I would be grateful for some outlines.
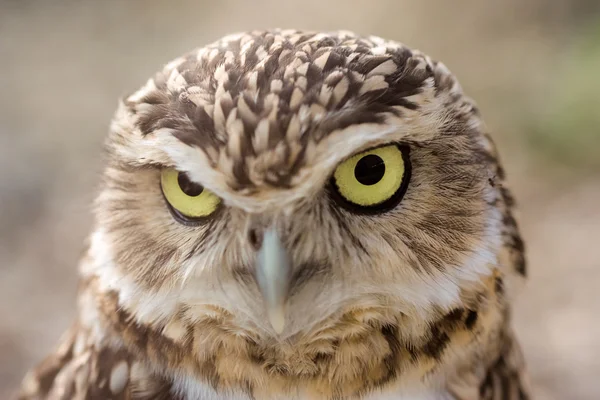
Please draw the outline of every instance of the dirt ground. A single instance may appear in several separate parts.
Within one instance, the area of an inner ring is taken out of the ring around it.
[[[533,127],[550,114],[548,104],[562,93],[554,91],[567,76],[562,66],[573,63],[571,48],[581,25],[594,18],[596,1],[547,0],[481,2],[476,0],[448,2],[439,0],[425,2],[388,0],[290,1],[140,1],[0,0],[0,399],[4,399],[16,387],[28,367],[50,350],[73,316],[76,285],[75,266],[91,223],[89,208],[101,168],[101,144],[118,97],[141,84],[164,63],[183,52],[234,31],[268,27],[289,27],[330,30],[343,28],[398,40],[440,59],[458,76],[468,94],[477,100],[497,140],[519,207],[521,225],[527,246],[530,280],[516,307],[516,328],[523,344],[538,399],[600,399],[600,244],[600,174],[577,151],[590,145],[578,136],[580,129],[566,130],[566,142],[576,144],[572,163],[560,161],[539,150],[547,145],[529,141]],[[586,85],[599,85],[599,76],[590,76]],[[590,157],[600,160],[600,150],[597,146]],[[590,104],[600,105],[600,94]]]

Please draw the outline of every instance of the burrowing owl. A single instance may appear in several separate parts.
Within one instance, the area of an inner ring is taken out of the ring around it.
[[[55,352],[25,378],[21,398],[154,399],[524,399],[530,397],[520,351],[510,326],[510,303],[525,273],[523,246],[511,210],[513,202],[504,182],[504,174],[479,112],[444,65],[401,44],[374,37],[360,37],[348,32],[324,33],[273,30],[232,35],[173,61],[139,90],[121,101],[107,139],[108,161],[95,206],[95,225],[80,267],[79,316]]]

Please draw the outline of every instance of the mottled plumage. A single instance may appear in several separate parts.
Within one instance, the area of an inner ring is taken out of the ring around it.
[[[27,376],[19,398],[242,399],[528,399],[529,393],[521,352],[510,327],[510,305],[525,274],[524,248],[512,213],[513,203],[494,147],[479,112],[444,65],[402,45],[375,37],[362,38],[348,32],[320,33],[292,31],[267,31],[232,35],[173,61],[141,88],[120,103],[107,139],[108,157],[103,183],[96,200],[94,229],[80,267],[79,316],[57,350]],[[403,199],[384,213],[339,206],[331,179],[336,166],[353,155],[387,144],[401,144],[406,163]],[[161,194],[161,170],[172,167],[222,200],[211,216],[193,221],[182,217]],[[272,324],[271,304],[264,290],[271,276],[256,278],[257,255],[267,228],[278,235],[290,261],[281,274],[286,280],[274,297],[282,300],[282,329]]]

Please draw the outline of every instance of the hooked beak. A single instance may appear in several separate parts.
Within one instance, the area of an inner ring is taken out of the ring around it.
[[[272,227],[264,233],[261,247],[258,253],[256,269],[256,279],[265,303],[269,320],[275,331],[279,334],[283,331],[285,324],[285,311],[286,303],[289,292],[291,273],[291,263],[288,255],[276,231]]]

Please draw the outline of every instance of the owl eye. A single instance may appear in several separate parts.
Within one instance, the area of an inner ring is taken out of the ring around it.
[[[177,214],[190,219],[196,219],[206,217],[210,215],[216,211],[221,201],[219,197],[214,194],[200,185],[191,181],[186,173],[170,168],[162,169],[161,176],[161,185],[164,196],[169,204]]]
[[[333,189],[342,205],[359,212],[381,212],[386,211],[396,206],[402,198],[408,186],[411,172],[408,147],[394,144],[375,148],[353,156],[341,163],[336,169],[332,178]]]

